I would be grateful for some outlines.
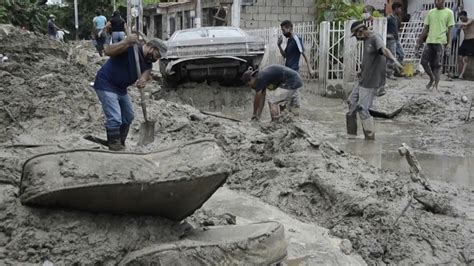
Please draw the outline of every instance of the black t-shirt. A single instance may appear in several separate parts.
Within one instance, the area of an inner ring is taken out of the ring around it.
[[[111,24],[112,32],[118,32],[125,31],[124,25],[125,23],[124,19],[123,19],[119,16],[115,16],[110,20]]]
[[[259,71],[256,82],[256,92],[262,91],[266,89],[273,90],[279,87],[285,89],[295,90],[302,87],[303,83],[299,73],[287,67],[280,65],[270,65]]]

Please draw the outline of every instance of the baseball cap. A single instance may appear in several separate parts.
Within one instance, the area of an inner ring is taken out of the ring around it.
[[[161,57],[165,57],[167,52],[167,47],[165,43],[165,42],[158,38],[154,38],[150,40],[146,43],[157,49],[160,53]]]
[[[255,74],[259,71],[257,70],[253,70],[253,68],[251,67],[243,73],[241,79],[244,84],[247,84],[254,75],[255,77]]]
[[[354,22],[351,26],[352,37],[353,36],[355,36],[357,31],[358,30],[364,27],[366,27],[366,26],[363,21],[358,21]]]

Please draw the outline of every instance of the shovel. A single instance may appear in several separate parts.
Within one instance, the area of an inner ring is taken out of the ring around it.
[[[147,115],[145,99],[145,95],[143,89],[139,89],[140,93],[141,101],[141,105],[145,121],[141,123],[139,131],[139,136],[138,145],[141,146],[146,145],[153,142],[154,141],[155,123],[157,121],[152,121],[148,120]],[[138,46],[135,44],[133,47],[136,66],[138,78],[140,78],[141,74],[141,70],[139,61],[138,52]]]

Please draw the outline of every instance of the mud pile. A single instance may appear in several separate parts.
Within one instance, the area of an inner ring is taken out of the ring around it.
[[[444,127],[453,128],[463,124],[467,113],[470,102],[463,102],[461,98],[465,95],[469,100],[474,94],[474,86],[467,82],[463,81],[448,82],[442,81],[438,91],[422,89],[426,80],[422,78],[415,78],[408,81],[403,80],[397,83],[402,85],[393,90],[389,90],[387,95],[376,99],[375,104],[378,109],[394,109],[397,107],[404,106],[402,114],[399,120],[403,121],[418,122],[430,125],[441,125]],[[403,85],[408,83],[410,86]]]
[[[438,263],[459,264],[474,262],[474,191],[441,183],[432,183],[435,192],[426,191],[411,180],[409,175],[377,169],[358,157],[351,156],[328,142],[323,141],[321,123],[290,117],[282,124],[239,122],[204,114],[196,108],[163,100],[149,101],[149,116],[157,121],[155,143],[145,147],[137,147],[139,121],[143,121],[138,105],[134,105],[137,115],[131,133],[127,151],[154,151],[173,144],[205,138],[214,139],[233,164],[227,186],[255,196],[304,221],[317,223],[330,229],[332,234],[350,241],[354,252],[360,254],[369,264],[386,263],[393,264]],[[40,36],[20,33],[0,42],[0,52],[7,51],[12,61],[0,66],[0,74],[4,81],[0,86],[0,94],[4,108],[0,112],[0,139],[3,143],[0,150],[0,263],[39,263],[46,257],[54,263],[115,265],[129,253],[155,244],[178,240],[186,226],[154,217],[144,216],[97,214],[67,210],[32,208],[21,205],[17,196],[22,163],[35,154],[72,148],[104,148],[81,139],[84,134],[103,135],[102,113],[94,92],[88,88],[98,64],[86,55],[87,65],[77,51],[67,46],[59,47]],[[194,225],[235,223],[230,213],[228,217],[213,217],[212,212],[200,212],[188,220]],[[132,99],[138,99],[136,90],[131,90]],[[417,195],[418,200],[412,199],[410,195]],[[30,42],[21,40],[31,38]]]
[[[100,125],[99,120],[100,111],[95,104],[97,98],[88,84],[94,79],[95,73],[99,66],[91,60],[86,64],[79,62],[77,54],[80,48],[69,45],[63,45],[49,40],[43,36],[36,35],[32,33],[2,25],[0,29],[0,52],[8,55],[10,60],[0,65],[0,98],[2,102],[2,108],[0,108],[0,142],[12,140],[24,131],[32,132],[47,128],[56,128],[56,132],[64,132],[72,130],[81,130]],[[32,134],[33,142],[36,134]]]

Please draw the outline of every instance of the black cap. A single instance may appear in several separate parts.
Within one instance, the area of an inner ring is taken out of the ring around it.
[[[242,82],[245,84],[247,84],[254,75],[255,77],[255,74],[259,71],[257,70],[253,70],[252,66],[251,68],[250,66],[249,69],[243,73],[242,77],[241,78]]]
[[[362,28],[366,28],[366,26],[363,21],[358,21],[354,22],[351,26],[351,30],[352,36],[355,36],[357,31]]]

